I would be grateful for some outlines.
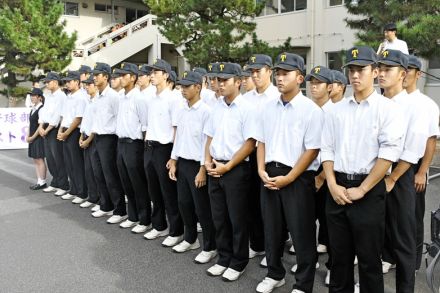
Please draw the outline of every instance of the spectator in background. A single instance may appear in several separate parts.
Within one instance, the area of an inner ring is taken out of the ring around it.
[[[384,51],[388,49],[398,50],[405,54],[409,54],[408,48],[406,42],[397,38],[397,27],[395,23],[391,23],[384,26],[384,35],[385,39],[384,40],[380,45],[377,51],[378,55],[382,53]]]

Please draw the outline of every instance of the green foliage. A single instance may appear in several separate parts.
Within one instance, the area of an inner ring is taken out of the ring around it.
[[[1,1],[0,14],[0,54],[5,58],[1,63],[5,63],[8,76],[6,83],[10,88],[14,88],[18,82],[16,76],[23,76],[25,81],[30,79],[30,73],[34,70],[36,66],[46,71],[52,70],[59,71],[66,67],[71,61],[71,52],[74,47],[76,38],[76,34],[69,36],[64,32],[65,23],[58,21],[63,12],[63,4],[57,0],[16,0],[14,1]]]
[[[290,39],[282,46],[272,48],[265,42],[258,40],[255,33],[256,24],[253,19],[260,13],[264,3],[256,4],[256,0],[143,0],[151,8],[151,13],[157,15],[161,33],[172,43],[177,46],[184,46],[183,52],[189,63],[194,66],[206,66],[209,62],[220,61],[238,62],[243,64],[252,53],[265,53],[273,56],[283,46],[290,48]]]
[[[352,5],[349,1],[346,5],[349,13],[357,17],[351,18],[346,18],[345,21],[350,28],[357,30],[356,35],[359,41],[358,44],[366,44],[376,49],[383,40],[383,25],[394,22],[398,25],[398,37],[406,41],[411,52],[411,49],[420,56],[428,58],[435,56],[440,56],[440,50],[438,40],[440,41],[440,34],[438,29],[440,22],[440,1],[435,0],[359,0],[357,6]]]

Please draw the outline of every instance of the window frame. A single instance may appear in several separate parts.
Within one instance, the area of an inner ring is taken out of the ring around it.
[[[266,14],[266,0],[255,0],[257,4],[262,3],[264,3],[264,6],[262,11],[260,15],[256,16],[259,17],[268,17],[278,15],[282,15],[290,13],[301,12],[303,12],[307,10],[307,0],[305,3],[306,5],[304,9],[297,10],[297,1],[299,0],[289,0],[294,2],[293,3],[294,10],[293,10],[282,12],[281,8],[282,2],[282,0],[276,0],[277,2],[274,8],[275,8],[278,10],[274,13],[270,14]]]
[[[68,1],[64,1],[63,3],[64,7],[63,14],[64,16],[79,17],[79,3],[77,2]],[[76,5],[76,14],[67,14],[67,6],[68,4],[72,4]]]

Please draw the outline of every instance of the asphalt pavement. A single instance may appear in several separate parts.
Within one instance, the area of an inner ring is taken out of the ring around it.
[[[176,254],[160,245],[162,240],[147,241],[140,235],[135,235],[114,225],[106,224],[105,218],[95,219],[91,216],[89,209],[82,209],[68,201],[64,201],[50,194],[29,190],[29,185],[35,183],[35,172],[31,161],[27,156],[27,150],[1,150],[0,155],[0,292],[14,293],[19,292],[193,292],[254,292],[257,285],[265,276],[266,270],[259,267],[261,256],[251,260],[244,274],[238,281],[230,283],[223,282],[220,278],[213,278],[206,275],[205,271],[212,264],[198,265],[192,262],[198,251],[194,251],[183,254]],[[430,229],[429,211],[439,205],[440,179],[436,179],[428,186],[425,238],[428,242]],[[326,255],[320,255],[320,268],[316,271],[314,292],[329,292],[324,285]],[[422,269],[416,276],[416,293],[429,293],[425,278],[425,268],[422,264]],[[295,277],[287,272],[285,286],[274,291],[279,293],[291,292]],[[394,292],[394,270],[385,276],[386,292]],[[295,257],[285,253],[284,262],[287,271],[295,264]]]

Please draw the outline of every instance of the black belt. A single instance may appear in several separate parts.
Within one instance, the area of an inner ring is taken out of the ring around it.
[[[362,181],[369,175],[367,174],[348,174],[340,172],[335,172],[335,175],[339,178],[343,180],[352,181]]]
[[[143,141],[140,139],[123,138],[119,138],[118,141],[122,143],[127,143],[131,144],[132,143],[139,143]]]
[[[283,168],[287,168],[291,169],[292,167],[286,165],[278,162],[273,161],[273,162],[266,163],[267,168],[268,167]]]
[[[157,141],[148,140],[146,141],[145,142],[145,148],[153,147],[157,147],[166,146],[172,145],[172,143],[164,144],[161,143]]]
[[[69,128],[63,127],[61,128],[62,132],[64,132]]]
[[[226,164],[230,161],[228,160],[219,160],[215,159],[215,161],[216,161],[223,164]]]

